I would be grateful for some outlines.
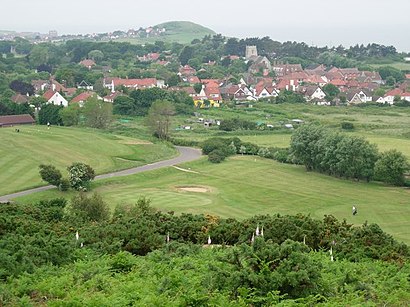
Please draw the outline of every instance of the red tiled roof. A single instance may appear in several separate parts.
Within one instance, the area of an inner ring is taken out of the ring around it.
[[[43,95],[43,96],[47,101],[51,99],[54,95],[57,92],[55,91],[54,91],[50,89],[46,91]]]
[[[397,88],[394,89],[389,91],[384,95],[384,97],[391,96],[399,96],[403,94],[405,92],[401,89]]]
[[[96,94],[93,92],[83,92],[78,95],[71,100],[71,103],[74,103],[85,102],[86,100]]]
[[[87,67],[95,66],[96,64],[93,60],[89,59],[84,59],[86,60],[82,60],[79,64],[84,66]]]
[[[123,85],[127,87],[152,87],[157,85],[157,79],[155,78],[135,79],[128,79],[115,78],[111,79],[114,81],[114,86],[119,86]]]
[[[346,86],[347,83],[345,83],[347,82],[341,79],[334,79],[330,81],[330,83],[336,86]]]

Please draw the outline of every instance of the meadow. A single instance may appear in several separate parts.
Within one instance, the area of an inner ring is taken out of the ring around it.
[[[38,165],[43,164],[54,164],[65,176],[67,167],[73,162],[83,162],[92,166],[98,175],[100,174],[141,165],[164,159],[176,155],[176,150],[164,144],[154,144],[149,141],[104,133],[90,129],[55,127],[48,129],[44,126],[22,126],[17,133],[13,127],[0,129],[0,195],[6,194],[47,184],[40,179]]]
[[[270,160],[248,156],[235,156],[220,164],[211,164],[205,158],[182,165],[182,168],[191,172],[173,168],[168,168],[120,178],[114,178],[93,182],[93,191],[100,193],[112,209],[119,204],[134,204],[140,196],[151,198],[153,207],[177,213],[195,213],[212,214],[227,218],[231,217],[242,219],[258,214],[289,214],[304,213],[320,219],[327,215],[333,215],[339,219],[358,225],[366,222],[379,224],[384,231],[391,234],[397,239],[410,244],[410,230],[408,218],[410,214],[410,189],[389,187],[376,183],[359,182],[335,178],[312,172],[306,172],[304,167],[280,163]],[[73,194],[53,190],[18,198],[18,202],[31,202],[46,198],[62,197],[71,198]],[[358,209],[358,216],[352,216],[351,208],[354,204]]]

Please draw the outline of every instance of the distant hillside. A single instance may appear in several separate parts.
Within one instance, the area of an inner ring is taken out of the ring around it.
[[[196,37],[194,38],[201,38],[206,35],[212,35],[217,34],[212,30],[210,29],[192,22],[186,21],[169,21],[171,22],[167,22],[154,26],[154,28],[165,28],[166,30],[166,35],[179,35],[183,34],[186,35],[190,34],[194,36]]]
[[[159,35],[151,36],[144,38],[120,39],[122,41],[126,41],[134,43],[145,43],[158,41],[176,42],[185,44],[190,42],[195,39],[201,39],[207,35],[213,35],[217,33],[210,29],[192,22],[186,21],[171,21],[156,25],[152,27],[154,30],[159,31],[165,28],[165,31]]]

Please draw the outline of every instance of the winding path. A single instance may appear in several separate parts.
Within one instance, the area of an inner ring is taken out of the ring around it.
[[[176,146],[176,147],[180,154],[179,156],[172,159],[160,161],[153,163],[120,171],[113,172],[96,176],[94,180],[97,180],[115,177],[126,176],[142,172],[149,171],[165,167],[173,166],[178,164],[187,162],[192,161],[198,159],[201,155],[201,151],[197,149],[188,147]],[[54,188],[56,186],[48,185],[40,187],[19,192],[2,196],[0,196],[0,202],[6,202],[11,200],[17,197],[24,196],[38,192],[49,190]]]

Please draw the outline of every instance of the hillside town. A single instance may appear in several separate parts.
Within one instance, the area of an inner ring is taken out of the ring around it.
[[[70,104],[83,104],[89,97],[95,95],[106,102],[113,103],[118,96],[125,95],[124,89],[131,90],[144,89],[156,87],[170,91],[179,91],[187,93],[192,99],[196,107],[204,108],[211,107],[220,107],[224,102],[233,101],[238,104],[250,103],[260,100],[268,100],[278,97],[281,92],[288,91],[302,96],[306,103],[321,105],[334,105],[343,104],[352,105],[370,103],[375,103],[392,105],[402,100],[410,102],[410,74],[406,74],[406,79],[395,87],[381,95],[378,89],[386,83],[377,71],[360,70],[354,67],[350,68],[327,67],[323,64],[305,68],[300,64],[291,64],[280,61],[271,61],[265,56],[258,56],[256,46],[246,46],[246,55],[242,60],[249,65],[248,71],[243,73],[238,83],[234,83],[230,80],[228,75],[220,79],[199,79],[197,70],[189,65],[181,65],[178,70],[178,86],[171,86],[164,81],[156,78],[123,78],[111,76],[109,69],[105,74],[103,81],[103,87],[109,91],[103,97],[93,91],[94,86],[83,80],[74,87],[69,87],[59,82],[51,74],[49,80],[31,80],[35,96],[42,96],[49,103],[66,107]],[[137,58],[140,62],[153,63],[163,66],[169,65],[170,61],[163,59],[161,53],[149,53]],[[91,71],[98,68],[96,62],[91,59],[84,59],[77,64]],[[29,102],[30,95],[17,94],[12,97],[13,102],[19,104]],[[337,96],[330,98],[325,88],[336,89]],[[229,60],[239,60],[241,56],[235,55],[230,55]],[[211,61],[208,65],[215,65]],[[199,88],[195,85],[201,84]]]

